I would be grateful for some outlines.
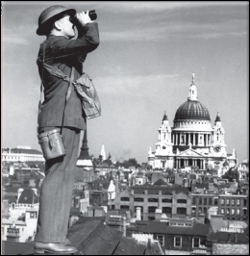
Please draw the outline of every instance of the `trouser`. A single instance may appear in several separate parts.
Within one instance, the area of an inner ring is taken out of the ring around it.
[[[40,201],[37,228],[37,233],[35,239],[36,242],[51,243],[63,243],[66,238],[72,198],[73,186],[79,147],[80,130],[67,127],[64,127],[62,131],[63,143],[66,150],[66,156],[60,157],[46,161],[45,168],[45,177],[42,184],[40,192]],[[46,127],[39,130],[41,133],[52,129],[51,128]]]

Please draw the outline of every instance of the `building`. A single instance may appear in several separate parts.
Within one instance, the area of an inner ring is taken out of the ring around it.
[[[249,164],[247,160],[244,160],[243,162],[238,165],[237,169],[239,173],[239,180],[247,180],[247,177],[249,177]]]
[[[132,237],[135,234],[152,234],[154,239],[157,239],[160,243],[166,255],[188,255],[192,254],[207,255],[212,254],[207,251],[207,236],[209,232],[209,226],[205,224],[201,223],[195,219],[176,218],[172,218],[166,222],[158,221],[154,221],[146,223],[137,229],[137,230],[133,227]],[[139,221],[136,225],[140,226]]]
[[[37,191],[35,188],[19,188],[16,202],[11,202],[13,203],[7,205],[8,209],[8,214],[2,221],[3,240],[7,241],[18,242],[25,242],[34,240],[34,238],[36,231],[37,221],[39,206]]]
[[[155,183],[154,185],[147,184],[134,186],[129,189],[123,191],[119,193],[111,203],[111,208],[114,209],[130,210],[132,216],[145,221],[150,220],[154,220],[157,218],[157,214],[164,214],[168,217],[191,217],[191,201],[192,203],[191,193],[187,187],[182,187],[175,185],[168,185],[160,180],[159,183]]]
[[[213,126],[212,124],[209,112],[205,105],[198,101],[197,90],[194,80],[194,74],[189,90],[187,101],[180,106],[176,112],[173,122],[173,126],[171,129],[166,113],[164,114],[162,123],[158,130],[158,140],[156,144],[155,152],[152,152],[151,147],[148,153],[148,164],[152,166],[152,169],[160,169],[165,170],[168,168],[173,169],[183,169],[190,170],[190,168],[197,168],[200,170],[205,170],[209,169],[222,170],[224,161],[228,161],[231,167],[235,166],[237,162],[237,157],[234,149],[232,154],[227,154],[225,140],[225,131],[218,113],[216,117]]]
[[[244,220],[248,219],[248,199],[247,195],[219,193],[220,194],[209,193],[208,194],[206,190],[204,193],[196,194],[198,193],[192,193],[192,216],[197,217],[201,214],[208,216],[208,212],[210,207],[216,207],[216,214],[221,215],[225,218],[229,220]]]
[[[3,163],[8,162],[39,162],[44,163],[45,161],[45,160],[42,153],[40,151],[33,149],[30,148],[32,147],[23,146],[19,146],[15,148],[6,147],[2,148],[2,161]]]
[[[213,233],[210,233],[207,239],[208,241],[207,245],[209,249],[212,253],[212,255],[249,255],[249,238],[246,237],[245,234],[236,232],[215,232],[217,233],[211,232]]]

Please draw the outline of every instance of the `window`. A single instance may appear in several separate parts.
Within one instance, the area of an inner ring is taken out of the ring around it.
[[[207,205],[207,198],[204,198],[204,203],[202,204]]]
[[[177,214],[186,215],[186,208],[179,208],[181,207],[177,208]]]
[[[197,237],[193,238],[193,245],[192,243],[193,248],[199,248],[200,246],[200,238],[195,238]]]
[[[228,199],[226,199],[226,204],[229,205],[230,205],[230,200]]]
[[[240,205],[240,199],[237,199],[237,205]]]
[[[162,202],[167,203],[172,203],[172,198],[164,198],[163,197]]]
[[[121,209],[129,210],[129,206],[127,205],[121,205],[120,208]]]
[[[174,247],[182,247],[182,237],[174,237]]]
[[[155,211],[157,207],[153,207],[152,206],[148,207],[148,212],[151,213],[155,213]]]
[[[238,216],[239,214],[240,216],[240,209],[238,209],[236,211]]]
[[[157,238],[158,240],[162,247],[163,245],[164,247],[165,241],[164,236],[162,236],[158,235]]]
[[[158,202],[158,198],[148,198],[148,202]]]
[[[248,205],[247,204],[247,200],[245,198],[244,200],[244,206]]]
[[[235,209],[231,209],[231,215],[234,215],[235,213]]]
[[[225,204],[225,200],[223,199],[221,199],[221,205],[224,205]]]
[[[230,213],[230,209],[229,208],[226,209],[227,211],[228,216]]]
[[[134,201],[137,202],[144,202],[144,199],[142,198],[135,198]]]
[[[192,199],[192,204],[195,204],[196,203],[195,199],[196,200],[194,196]]]
[[[172,212],[172,208],[170,207],[163,207],[162,209],[162,213],[171,214]]]
[[[216,198],[214,198],[214,205],[217,205],[218,203],[218,199]],[[212,198],[210,198],[211,200],[212,202]]]
[[[234,206],[235,204],[235,199],[232,199],[231,201],[231,205]]]
[[[222,215],[223,213],[224,215],[225,211],[222,207],[221,212]]]
[[[129,197],[121,197],[120,200],[123,201],[130,201]]]
[[[187,202],[187,200],[183,199],[177,199],[177,203],[179,203],[186,204]]]
[[[199,201],[199,205],[202,205],[202,198],[200,196]]]

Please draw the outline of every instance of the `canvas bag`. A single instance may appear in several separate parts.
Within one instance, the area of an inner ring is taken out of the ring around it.
[[[79,78],[72,83],[75,89],[81,100],[82,106],[82,108],[87,118],[88,119],[92,119],[100,116],[101,114],[101,106],[99,98],[97,92],[93,83],[92,80],[87,73],[83,73],[80,78]],[[50,74],[67,81],[69,81],[69,77],[64,73],[56,66],[53,66],[46,63],[43,63],[43,65]]]
[[[73,84],[78,94],[81,98],[83,111],[84,111],[86,116],[88,119],[92,119],[97,117],[101,115],[101,106],[99,98],[97,92],[93,83],[92,80],[87,73],[83,73],[80,78],[77,79]]]

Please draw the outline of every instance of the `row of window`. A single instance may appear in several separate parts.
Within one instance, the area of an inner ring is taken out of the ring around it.
[[[195,238],[192,238],[192,248],[201,248],[201,239],[197,237],[193,237]],[[182,247],[182,237],[180,236],[174,236],[174,247],[178,247],[178,248]],[[164,247],[165,245],[165,237],[161,235],[154,235],[154,239],[157,239],[161,245],[162,246]]]
[[[164,198],[163,197],[162,202],[167,203],[172,203],[172,198]],[[187,202],[187,200],[185,199],[177,199],[177,203],[184,204],[188,203]],[[158,198],[148,198],[148,202],[157,202],[159,201]],[[130,201],[130,198],[128,197],[122,197],[121,196],[120,201]],[[144,202],[144,198],[135,198],[134,201],[137,202]]]
[[[217,205],[218,203],[218,202],[217,198],[211,198],[213,197],[206,198],[200,197],[196,199],[196,197],[193,197],[192,204],[194,204],[198,203],[200,205]]]
[[[220,204],[222,205],[226,205],[225,204],[229,206],[232,205],[230,206],[234,206],[235,204],[239,206],[241,205],[241,203],[242,199],[230,199],[226,198],[228,199],[221,198],[220,200]],[[245,199],[243,199],[243,205],[246,206],[247,204],[247,200]]]
[[[187,209],[183,207],[179,207],[175,210],[177,210],[177,214],[184,215],[186,215],[187,211]],[[168,214],[172,214],[172,208],[170,207],[162,207],[162,213]],[[155,213],[155,212],[157,208],[158,207],[153,206],[149,206],[148,209],[148,213]],[[131,208],[127,205],[120,205],[120,209],[127,210],[128,210]],[[143,207],[139,207],[141,208],[141,213],[143,213]],[[135,206],[135,212],[136,210],[137,206],[136,208]],[[114,206],[113,207],[114,209]]]
[[[230,214],[230,209],[231,211],[231,215],[236,215],[234,214],[239,215],[241,214],[241,209],[237,209],[231,208],[233,209],[228,208],[224,209],[225,208],[221,208],[221,214],[226,214],[224,213],[229,214]],[[243,215],[246,215],[247,214],[247,210],[245,209],[243,209]]]
[[[226,212],[226,214],[230,214],[231,211],[231,215],[240,215],[241,213],[241,209],[227,208],[225,208],[227,209],[221,208],[220,212],[223,216]],[[199,207],[198,210],[199,215],[201,213],[202,213],[206,214],[207,212],[207,208],[205,207],[201,208],[203,207]],[[192,207],[192,215],[195,215],[196,211],[196,208],[194,207]],[[246,211],[247,210],[243,209],[243,215],[246,215]]]
[[[218,205],[218,198],[214,198],[210,197],[209,198],[199,197],[196,201],[196,197],[193,197],[192,204],[196,204],[197,202],[200,205]],[[220,200],[220,204],[223,205],[233,206],[237,205],[239,206],[241,205],[241,201],[243,200],[243,205],[245,206],[247,205],[247,201],[246,199],[228,199],[221,198]],[[198,202],[197,201],[198,199]]]

